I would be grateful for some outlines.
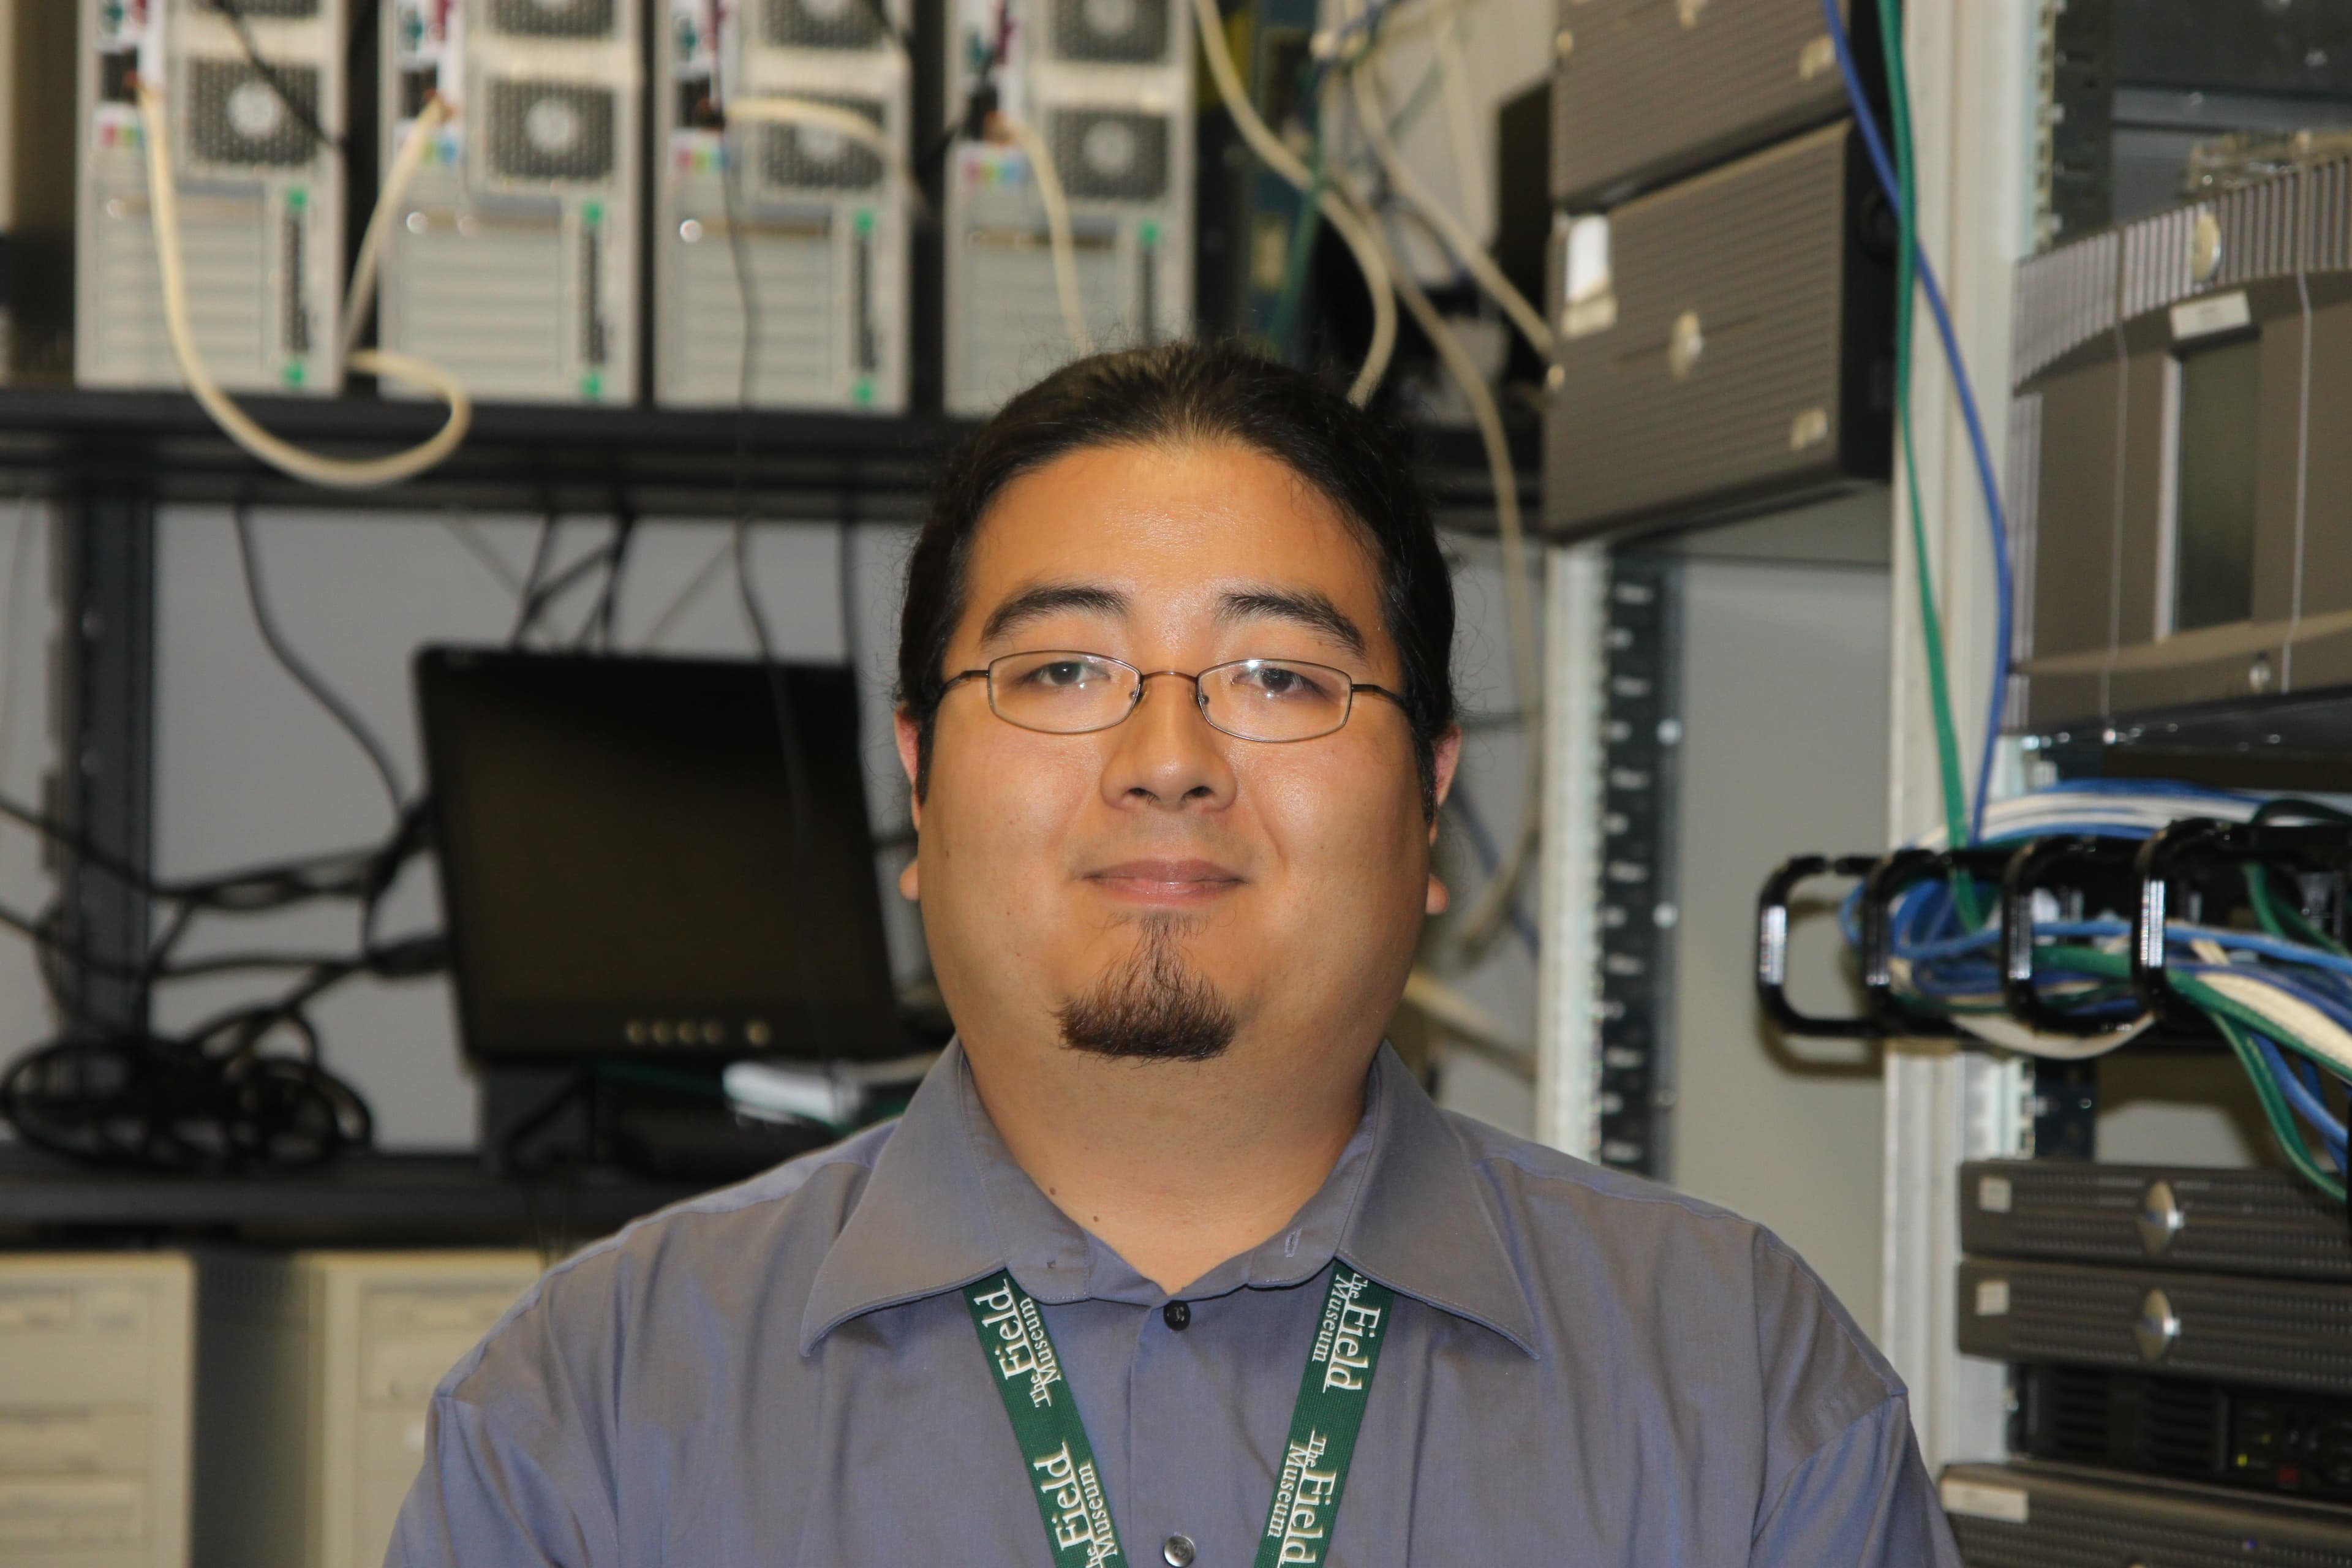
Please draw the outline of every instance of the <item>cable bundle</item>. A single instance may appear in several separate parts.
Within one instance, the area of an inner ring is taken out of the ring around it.
[[[2238,1058],[2286,1160],[2311,1184],[2338,1201],[2346,1199],[2347,1086],[2352,1086],[2352,956],[2341,939],[2352,858],[2352,816],[2323,804],[2168,784],[2098,781],[2021,796],[1989,808],[1985,840],[1958,853],[1925,844],[1874,861],[1793,860],[1767,887],[1759,926],[1759,981],[1769,1013],[1798,1031],[1897,1035],[1959,1034],[2031,1055],[2074,1061],[2107,1054],[2151,1032],[2219,1037]],[[1870,1018],[1822,1020],[1796,1013],[1783,995],[1788,892],[1799,879],[1832,868],[1866,877],[1843,906],[1842,920],[1874,1003]],[[2200,905],[2188,919],[2173,913],[2176,903]]]

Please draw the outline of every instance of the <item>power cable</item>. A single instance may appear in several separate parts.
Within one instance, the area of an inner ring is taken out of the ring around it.
[[[274,660],[353,741],[383,784],[396,821],[404,810],[405,791],[386,745],[349,702],[337,694],[286,639],[276,620],[262,583],[248,510],[240,502],[230,510],[250,610],[257,628]]]

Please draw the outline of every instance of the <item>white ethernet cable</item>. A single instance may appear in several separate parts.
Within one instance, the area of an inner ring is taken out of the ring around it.
[[[1095,350],[1087,326],[1076,273],[1075,242],[1066,198],[1052,153],[1043,138],[1029,123],[1000,113],[993,121],[1023,152],[1032,167],[1046,214],[1056,289],[1066,332],[1078,357],[1089,356]]]
[[[1362,128],[1392,187],[1426,220],[1480,287],[1493,299],[1538,353],[1548,360],[1554,348],[1554,336],[1542,313],[1530,304],[1458,217],[1414,174],[1389,133],[1384,121],[1372,60],[1377,44],[1351,62],[1342,62],[1350,77]],[[1458,47],[1445,59],[1449,70],[1459,57]]]
[[[404,452],[367,459],[340,459],[295,447],[259,426],[222,389],[202,361],[188,318],[176,191],[164,104],[161,93],[142,79],[136,89],[146,148],[150,196],[167,330],[178,365],[194,397],[226,435],[249,454],[296,479],[340,489],[373,488],[403,481],[438,464],[458,447],[470,425],[472,401],[461,383],[425,361],[386,350],[350,350],[373,276],[388,219],[424,154],[432,131],[448,112],[437,98],[428,100],[388,174],[368,227],[345,304],[342,362],[345,366],[412,382],[433,391],[447,403],[449,413],[440,431]]]

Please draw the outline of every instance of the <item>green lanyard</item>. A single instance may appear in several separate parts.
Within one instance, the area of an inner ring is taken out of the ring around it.
[[[1094,1568],[1126,1565],[1095,1457],[1037,1303],[1003,1271],[966,1289],[966,1300],[1024,1458],[1056,1567],[1066,1563]],[[1255,1568],[1320,1564],[1339,1504],[1393,1298],[1391,1290],[1334,1260],[1316,1338],[1303,1373],[1272,1503],[1255,1560]]]

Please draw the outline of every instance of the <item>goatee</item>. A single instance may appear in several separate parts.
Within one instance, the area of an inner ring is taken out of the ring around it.
[[[1229,1048],[1239,1025],[1231,1005],[1187,963],[1179,943],[1185,923],[1162,915],[1142,921],[1139,942],[1129,961],[1105,974],[1097,984],[1060,1008],[1056,1016],[1065,1043],[1073,1048],[1108,1057],[1149,1060],[1199,1062],[1213,1059]]]

